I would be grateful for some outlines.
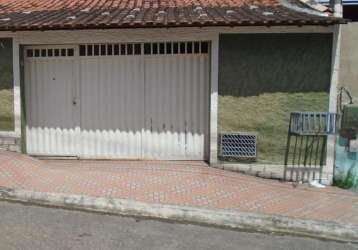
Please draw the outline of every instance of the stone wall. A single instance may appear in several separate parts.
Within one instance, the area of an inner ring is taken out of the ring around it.
[[[19,137],[5,136],[1,136],[0,134],[0,149],[16,152],[21,152],[21,140]]]

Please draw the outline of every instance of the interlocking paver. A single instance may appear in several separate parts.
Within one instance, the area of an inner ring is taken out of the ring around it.
[[[136,161],[42,160],[38,160],[25,155],[4,151],[0,151],[0,186],[14,188],[47,192],[67,193],[120,198],[152,203],[189,206],[214,209],[225,209],[229,210],[283,215],[298,218],[358,224],[358,195],[335,187],[328,187],[324,189],[317,189],[304,185],[295,186],[290,183],[286,183],[258,178],[212,168],[203,162]]]
[[[164,202],[167,198],[167,193],[159,191],[155,191],[153,192],[146,192],[146,198],[152,201],[157,202]]]

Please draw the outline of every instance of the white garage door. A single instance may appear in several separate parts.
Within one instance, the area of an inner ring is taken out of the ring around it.
[[[209,76],[209,51],[207,42],[165,42],[167,43],[89,44],[74,46],[33,46],[25,48],[25,81],[26,103],[26,135],[27,153],[34,155],[47,155],[56,156],[69,155],[87,158],[169,159],[174,160],[202,160],[207,158],[208,150]]]
[[[71,156],[76,154],[78,150],[79,123],[76,124],[76,115],[78,107],[73,105],[73,101],[76,94],[75,88],[76,84],[75,68],[76,64],[74,55],[75,47],[53,47],[47,48],[27,49],[25,56],[25,65],[26,119],[26,132],[27,152],[31,154],[58,155]]]

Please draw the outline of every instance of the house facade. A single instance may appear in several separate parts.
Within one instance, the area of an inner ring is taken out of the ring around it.
[[[42,1],[0,0],[0,39],[11,39],[13,76],[14,131],[0,133],[20,139],[22,152],[35,156],[70,157],[106,159],[206,160],[213,165],[218,165],[218,148],[220,88],[223,74],[230,74],[220,69],[220,65],[234,63],[240,53],[220,59],[220,55],[231,42],[235,45],[235,36],[254,35],[273,36],[270,43],[278,45],[275,41],[285,41],[284,37],[293,37],[277,49],[296,48],[289,46],[299,40],[301,44],[307,40],[314,41],[326,36],[329,51],[324,89],[329,97],[328,110],[332,112],[336,111],[336,90],[338,79],[339,27],[343,20],[335,17],[326,9],[321,10],[298,1],[233,1],[229,2],[213,1],[190,3],[184,1],[172,2],[145,1],[141,2],[109,1],[95,4],[90,1],[52,2]],[[334,150],[334,137],[327,143],[326,179],[330,182],[333,174]],[[233,68],[230,77],[235,78],[237,69]],[[251,38],[253,42],[263,40],[259,36]],[[260,49],[256,49],[257,60],[260,60]],[[294,77],[295,71],[285,73]],[[288,63],[291,59],[279,56]],[[311,68],[312,75],[319,70]],[[305,58],[296,57],[298,62]],[[264,44],[256,46],[262,49]]]

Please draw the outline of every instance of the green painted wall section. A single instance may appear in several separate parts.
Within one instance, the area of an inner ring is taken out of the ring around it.
[[[234,35],[224,35],[220,36],[219,71],[219,131],[237,131],[258,132],[259,137],[258,144],[258,163],[266,163],[283,164],[289,119],[289,112],[294,111],[327,111],[329,97],[328,93],[330,80],[332,40],[332,34],[236,34]]]
[[[12,87],[13,76],[12,59],[12,40],[10,39],[4,39],[0,38],[0,89],[11,89]]]
[[[0,130],[10,131],[14,129],[13,104],[13,70],[12,65],[13,61],[12,56],[12,40],[10,39],[0,38]]]
[[[271,92],[299,92],[328,91],[330,79],[332,40],[332,35],[328,34],[256,34],[254,35],[222,35],[220,38],[219,91],[221,95],[248,96]]]

